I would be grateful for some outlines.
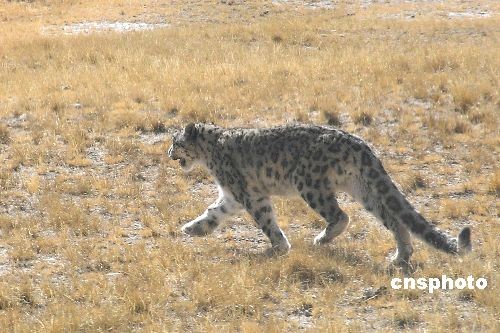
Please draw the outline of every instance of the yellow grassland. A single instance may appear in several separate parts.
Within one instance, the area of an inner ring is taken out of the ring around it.
[[[499,332],[500,194],[499,148],[500,7],[496,1],[388,2],[380,4],[335,2],[333,9],[313,8],[319,1],[33,1],[1,1],[0,9],[0,331],[25,332],[167,331],[234,332],[324,331],[337,332],[418,330],[432,332],[456,331]],[[444,255],[415,240],[415,277],[466,276],[487,277],[487,290],[422,292],[390,290],[390,279],[403,273],[387,270],[387,254],[394,250],[395,240],[360,206],[341,194],[340,203],[352,219],[349,229],[331,245],[317,250],[310,244],[325,222],[298,200],[275,199],[279,221],[293,245],[290,255],[269,259],[262,254],[269,244],[247,215],[232,219],[210,237],[191,239],[179,233],[182,224],[197,216],[217,196],[210,177],[200,169],[186,176],[165,154],[172,130],[193,121],[210,121],[225,126],[266,126],[294,122],[334,125],[364,137],[375,149],[410,201],[430,220],[455,234],[465,225],[472,225],[474,252],[463,258]],[[168,27],[147,31],[120,33],[63,34],[62,26],[80,22],[107,21],[165,23]]]

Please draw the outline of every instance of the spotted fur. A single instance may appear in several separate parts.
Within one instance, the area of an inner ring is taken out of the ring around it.
[[[280,126],[266,129],[228,129],[206,124],[191,124],[174,136],[172,145],[169,150],[169,156],[179,162],[186,171],[199,164],[206,168],[215,178],[219,188],[219,197],[201,216],[183,226],[182,230],[191,235],[205,235],[211,233],[223,219],[245,209],[270,240],[274,250],[285,253],[291,247],[286,237],[277,224],[270,195],[299,195],[327,221],[327,226],[314,240],[314,244],[326,244],[342,233],[349,223],[349,218],[340,208],[335,197],[336,192],[343,191],[348,193],[374,215],[393,233],[397,243],[397,253],[394,259],[397,264],[406,265],[413,251],[410,236],[410,232],[439,250],[453,254],[471,251],[470,228],[464,228],[457,238],[452,238],[425,220],[408,201],[395,185],[370,147],[361,139],[344,131],[328,127],[305,125]]]

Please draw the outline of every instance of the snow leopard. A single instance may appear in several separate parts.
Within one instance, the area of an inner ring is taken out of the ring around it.
[[[201,236],[211,234],[224,219],[245,209],[270,241],[272,251],[285,254],[290,248],[290,243],[278,225],[270,196],[296,195],[300,197],[327,222],[326,226],[314,239],[314,245],[328,244],[348,227],[349,217],[339,206],[336,195],[339,191],[348,193],[383,224],[395,237],[397,248],[392,260],[395,265],[408,267],[413,250],[410,233],[437,249],[452,254],[463,254],[472,250],[470,226],[464,227],[455,239],[429,222],[415,209],[388,174],[372,148],[361,138],[342,130],[333,127],[304,124],[283,125],[269,128],[223,128],[212,124],[192,123],[175,133],[167,153],[172,160],[177,160],[184,171],[189,172],[196,164],[204,167],[214,178],[218,188],[218,198],[197,218],[182,226],[182,231],[193,236]]]

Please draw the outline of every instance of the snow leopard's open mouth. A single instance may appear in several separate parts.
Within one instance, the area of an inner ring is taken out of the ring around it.
[[[185,167],[186,165],[186,159],[182,158],[178,157],[180,158],[171,158],[174,160],[178,160],[180,165],[180,166]]]

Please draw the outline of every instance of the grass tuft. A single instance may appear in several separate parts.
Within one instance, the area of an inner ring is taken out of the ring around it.
[[[6,125],[2,124],[0,124],[0,144],[8,144],[10,141],[10,132]]]

